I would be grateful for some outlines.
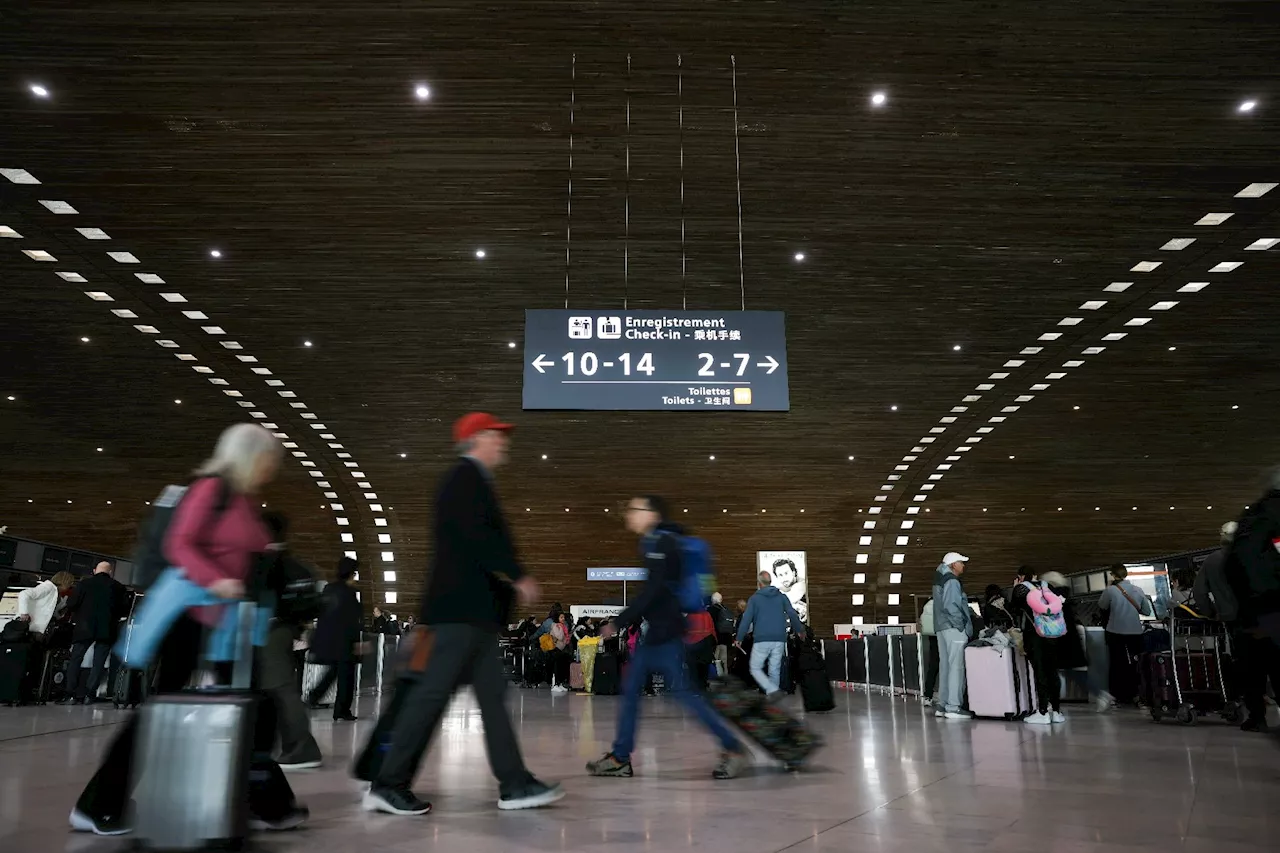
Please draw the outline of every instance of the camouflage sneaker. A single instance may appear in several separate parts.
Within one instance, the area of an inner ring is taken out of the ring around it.
[[[609,753],[597,761],[588,763],[586,767],[587,771],[591,776],[629,778],[633,776],[633,770],[630,760],[623,761],[611,753]]]

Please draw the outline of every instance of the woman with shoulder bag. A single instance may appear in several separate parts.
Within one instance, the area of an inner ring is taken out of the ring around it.
[[[180,567],[185,579],[228,603],[244,599],[251,569],[271,542],[259,513],[258,491],[276,476],[284,453],[279,442],[266,430],[255,424],[242,422],[222,432],[211,459],[196,471],[196,477],[176,508],[164,539],[164,552],[171,566]],[[131,832],[128,810],[135,779],[133,760],[139,717],[131,716],[112,742],[101,765],[80,796],[70,816],[71,829],[101,835],[121,835]],[[260,702],[248,794],[251,829],[288,830],[304,823],[309,814],[295,802],[293,792],[278,765],[268,757],[276,734],[273,705]],[[225,606],[194,606],[178,617],[159,642],[156,693],[181,692],[197,669],[206,635],[221,622]]]

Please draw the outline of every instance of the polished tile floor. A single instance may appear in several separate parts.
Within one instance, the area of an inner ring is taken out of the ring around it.
[[[1276,850],[1280,844],[1280,743],[1211,721],[1189,729],[1124,712],[1100,718],[1081,707],[1069,708],[1069,724],[1048,729],[1008,723],[937,720],[918,704],[862,692],[840,693],[838,710],[809,720],[828,742],[807,773],[785,776],[761,760],[747,777],[722,783],[709,779],[716,746],[680,710],[662,698],[644,700],[635,778],[594,780],[584,774],[583,763],[607,750],[619,703],[614,697],[551,696],[545,691],[513,690],[510,699],[530,768],[544,778],[562,780],[570,796],[557,807],[539,812],[503,813],[495,809],[496,787],[489,777],[478,713],[469,695],[457,699],[418,779],[417,789],[436,804],[432,815],[418,819],[366,814],[358,809],[360,790],[345,769],[370,724],[374,700],[360,700],[364,721],[337,725],[318,713],[313,725],[329,759],[324,770],[291,776],[298,795],[312,809],[313,821],[300,831],[262,839],[267,851],[459,851],[481,853],[544,850],[667,851],[693,849],[739,853],[864,850],[911,853],[1054,853],[1143,851],[1221,853]],[[121,841],[67,833],[66,815],[123,711],[52,707],[0,709],[0,851],[110,851],[124,848]]]

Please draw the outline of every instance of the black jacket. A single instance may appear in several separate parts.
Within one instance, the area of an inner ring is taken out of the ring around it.
[[[311,657],[315,662],[330,665],[349,662],[355,659],[353,648],[355,644],[361,641],[363,620],[360,604],[354,589],[345,583],[330,582],[322,593],[323,611],[319,617],[310,641]]]
[[[127,615],[129,594],[126,588],[107,573],[97,573],[78,582],[68,600],[67,609],[76,623],[72,637],[74,642],[115,642],[120,629],[120,620]]]
[[[498,576],[518,581],[524,574],[517,557],[514,544],[488,473],[474,460],[463,457],[443,477],[436,494],[432,532],[432,552],[429,581],[419,622],[426,624],[462,623],[480,626],[496,631],[508,622],[513,595],[510,585]]]
[[[1202,615],[1225,622],[1235,622],[1238,617],[1238,607],[1236,595],[1228,580],[1227,568],[1230,551],[1230,546],[1225,546],[1206,557],[1196,578],[1193,587],[1193,595],[1194,609]]]
[[[684,533],[678,525],[664,523],[653,533],[641,538],[640,549],[648,575],[639,597],[614,620],[619,631],[646,620],[650,623],[643,642],[653,645],[684,638],[685,622],[678,598],[673,590],[677,587],[683,572],[682,556],[677,536]]]
[[[1238,528],[1227,559],[1227,578],[1236,596],[1240,619],[1245,626],[1254,625],[1259,616],[1280,611],[1280,554],[1276,544],[1280,539],[1280,490],[1272,490],[1246,509],[1238,520]]]

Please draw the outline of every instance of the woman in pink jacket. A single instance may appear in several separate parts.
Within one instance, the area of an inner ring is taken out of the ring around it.
[[[259,514],[258,491],[277,475],[283,455],[282,447],[270,432],[253,423],[236,424],[223,432],[210,459],[195,472],[195,478],[175,510],[166,535],[164,550],[170,564],[181,568],[188,579],[229,602],[244,598],[250,571],[272,540]],[[71,829],[101,835],[122,835],[130,832],[128,807],[134,781],[132,767],[138,717],[130,717],[111,745],[99,769],[83,791],[70,817]],[[268,758],[276,732],[273,705],[260,702],[249,793],[250,826],[257,829],[292,829],[308,817],[306,809],[296,804],[292,791],[280,768]],[[176,622],[160,645],[156,693],[182,691],[198,667],[207,628],[217,623],[223,606],[194,608]]]

